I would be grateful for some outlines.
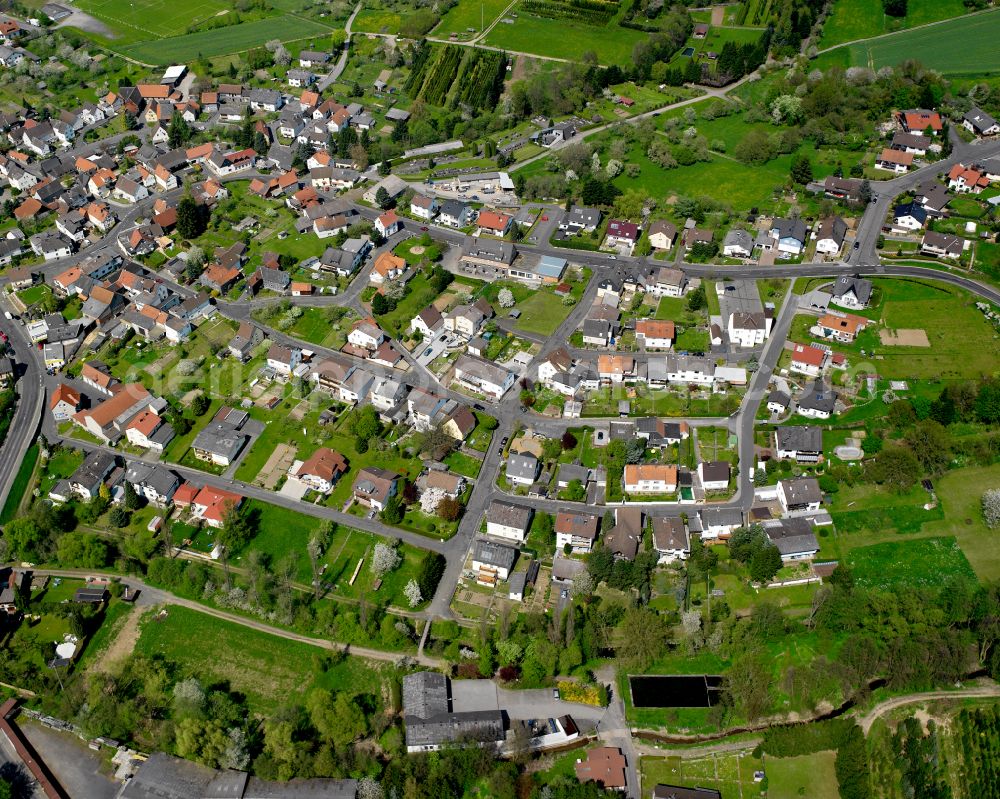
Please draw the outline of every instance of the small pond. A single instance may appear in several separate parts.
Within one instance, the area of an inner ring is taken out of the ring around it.
[[[695,51],[693,47],[686,47],[682,52],[682,56],[687,57],[693,57]]]
[[[717,675],[674,675],[672,676],[629,676],[633,706],[637,708],[687,708],[710,707],[717,704],[723,678]]]

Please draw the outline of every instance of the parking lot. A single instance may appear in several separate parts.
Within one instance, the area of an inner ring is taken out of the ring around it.
[[[436,334],[434,339],[430,342],[426,341],[422,342],[415,355],[419,364],[423,366],[427,366],[438,357],[445,353],[449,345],[457,344],[462,337],[452,332],[445,331],[441,331]]]

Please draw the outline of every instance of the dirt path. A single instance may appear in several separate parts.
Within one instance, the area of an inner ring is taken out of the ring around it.
[[[714,26],[724,26],[726,7],[717,5],[712,7],[711,24]]]
[[[859,723],[866,735],[875,721],[886,713],[896,708],[911,704],[935,700],[946,700],[968,698],[981,698],[1000,697],[1000,686],[992,684],[954,691],[938,691],[915,694],[888,699],[878,704],[864,716],[859,719]]]
[[[145,614],[133,606],[127,615],[120,619],[112,633],[113,637],[109,646],[97,659],[92,666],[95,671],[110,671],[115,664],[123,660],[132,654],[139,637],[139,624],[141,617]]]

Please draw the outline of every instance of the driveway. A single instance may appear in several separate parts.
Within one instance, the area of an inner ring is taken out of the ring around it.
[[[18,720],[19,726],[38,753],[41,759],[51,771],[59,783],[71,797],[86,797],[90,799],[114,799],[120,786],[100,771],[102,764],[99,754],[91,750],[74,734],[51,729],[21,716]]]
[[[512,690],[498,687],[492,680],[456,680],[451,683],[453,712],[493,710],[503,710],[511,720],[545,719],[569,714],[575,719],[597,721],[606,715],[606,708],[553,699],[553,689]]]
[[[447,351],[448,344],[453,343],[458,340],[456,334],[444,330],[440,330],[434,334],[434,338],[429,342],[425,339],[417,349],[415,353],[417,362],[421,365],[426,367],[438,357]]]

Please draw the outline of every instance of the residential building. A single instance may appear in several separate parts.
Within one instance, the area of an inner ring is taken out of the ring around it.
[[[65,383],[60,383],[50,396],[49,407],[54,420],[59,423],[71,420],[74,414],[79,410],[81,402],[80,393]]]
[[[488,536],[523,542],[529,529],[533,513],[531,508],[514,504],[503,500],[493,500],[486,511],[487,531]]]
[[[913,153],[898,150],[886,147],[876,159],[875,164],[876,168],[892,172],[896,174],[903,174],[908,172],[913,163],[914,157]]]
[[[432,221],[437,214],[439,209],[439,204],[437,198],[423,195],[415,195],[410,203],[410,212],[413,217],[427,221]]]
[[[930,110],[918,109],[914,110],[901,111],[898,116],[899,123],[906,132],[920,134],[928,134],[935,136],[941,133],[943,129],[942,119],[937,112]]]
[[[375,285],[383,285],[399,278],[403,275],[407,268],[405,260],[388,250],[383,250],[374,261],[368,280]]]
[[[705,508],[700,511],[700,520],[702,529],[701,536],[703,540],[727,539],[735,529],[743,526],[744,522],[743,512],[736,508]]]
[[[419,333],[426,338],[432,338],[443,324],[443,318],[440,312],[434,305],[430,305],[415,316],[411,320],[409,328],[411,333]]]
[[[488,210],[484,210],[479,213],[477,220],[477,225],[481,234],[503,237],[510,229],[513,219],[510,215]]]
[[[799,414],[808,418],[827,419],[834,413],[838,396],[835,392],[825,387],[821,379],[817,379],[814,383],[797,402],[797,410]]]
[[[108,445],[116,442],[123,434],[128,423],[137,415],[145,410],[160,411],[166,406],[165,400],[154,397],[139,383],[121,385],[113,396],[88,409],[78,411],[72,418],[75,423]]]
[[[967,193],[978,194],[990,186],[990,180],[982,169],[972,166],[966,166],[962,164],[955,164],[948,173],[948,188],[957,193]]]
[[[823,458],[823,448],[822,431],[819,427],[807,426],[780,426],[775,429],[775,451],[777,459],[793,459],[800,463],[817,463]]]
[[[130,461],[127,465],[125,480],[131,484],[138,495],[145,498],[149,503],[157,507],[165,508],[170,504],[174,495],[181,483],[180,478],[170,470],[160,465],[145,463],[141,461]]]
[[[791,350],[790,370],[813,377],[817,377],[822,373],[828,357],[828,351],[819,346],[815,346],[793,343]]]
[[[600,223],[602,216],[600,209],[579,206],[573,206],[559,223],[559,229],[575,235],[582,232],[590,233],[596,230]]]
[[[958,236],[951,234],[928,231],[924,234],[921,244],[921,253],[929,256],[957,259],[961,256],[965,249],[966,241]]]
[[[678,471],[676,466],[665,464],[626,464],[624,472],[624,490],[626,494],[665,495],[675,493],[677,486]]]
[[[278,344],[272,344],[269,349],[267,355],[267,365],[278,375],[287,378],[294,372],[301,362],[302,353],[301,349],[294,347],[290,347]]]
[[[125,435],[130,444],[137,447],[162,453],[165,447],[173,438],[175,433],[171,425],[155,412],[147,409],[135,416],[125,427]]]
[[[810,333],[820,338],[829,339],[845,343],[852,343],[859,333],[866,328],[871,320],[851,314],[830,311],[819,318],[814,326],[810,328]]]
[[[636,338],[638,343],[648,349],[669,349],[673,346],[675,339],[675,325],[673,321],[647,319],[639,319],[635,324]]]
[[[319,493],[328,494],[340,477],[348,472],[348,462],[342,454],[326,447],[320,447],[311,456],[301,463],[294,473],[295,477]]]
[[[856,310],[866,309],[871,300],[873,283],[869,279],[857,277],[839,276],[834,284],[831,302],[841,307]]]
[[[194,456],[200,460],[212,463],[218,466],[229,466],[248,443],[249,435],[242,430],[249,417],[246,412],[223,405],[208,424],[196,436],[191,445]]]
[[[185,481],[174,493],[173,500],[174,505],[181,509],[188,509],[192,517],[203,522],[214,529],[219,529],[223,526],[226,514],[242,505],[245,498],[241,495],[214,486],[206,485],[200,488]]]
[[[393,472],[378,467],[370,466],[360,470],[355,478],[353,486],[353,499],[360,504],[378,511],[383,511],[390,499],[398,493],[401,476]]]
[[[778,498],[784,513],[803,512],[813,512],[819,510],[822,500],[822,494],[818,482],[815,478],[802,477],[789,480],[779,480],[777,490]]]
[[[403,223],[394,210],[389,210],[378,216],[374,226],[377,232],[384,238],[388,239],[403,228]]]
[[[811,523],[803,517],[792,517],[783,519],[771,520],[764,522],[763,527],[770,541],[778,548],[782,561],[786,562],[811,559],[819,552],[819,545]]]
[[[592,781],[597,783],[606,789],[623,791],[627,788],[626,773],[626,760],[620,749],[616,747],[598,747],[588,750],[585,759],[578,759],[575,765],[577,779],[582,783]]]
[[[99,450],[88,452],[81,464],[69,478],[70,488],[75,495],[85,501],[91,500],[99,495],[101,487],[117,466],[116,459],[113,454]]]
[[[499,401],[515,382],[515,375],[497,364],[478,357],[466,354],[462,354],[456,359],[453,372],[454,378],[458,383],[473,391],[484,395],[489,398]]]
[[[773,221],[770,231],[770,235],[777,240],[777,249],[780,256],[794,257],[801,254],[805,247],[807,235],[807,229],[804,221],[800,219],[788,219],[778,218]]]
[[[496,585],[497,581],[507,581],[517,556],[517,549],[502,543],[483,538],[477,538],[473,546],[472,563],[472,569],[479,584],[491,587]]]
[[[749,258],[752,252],[754,245],[753,238],[749,232],[741,229],[734,229],[729,231],[723,239],[722,250],[723,255],[727,257],[742,258]]]
[[[703,461],[698,464],[697,474],[705,491],[723,491],[728,489],[731,472],[731,466],[729,462],[723,461]]]
[[[920,230],[925,226],[928,214],[926,209],[920,202],[913,201],[895,206],[893,213],[893,229],[903,232]]]
[[[682,519],[677,517],[653,517],[652,524],[653,547],[659,556],[659,563],[663,564],[686,559],[690,553],[690,539],[687,527]]]
[[[814,237],[816,241],[816,252],[823,255],[838,256],[843,246],[847,231],[847,223],[837,215],[822,220],[814,232]]]
[[[540,466],[538,459],[530,453],[519,454],[513,453],[508,456],[505,470],[507,479],[514,485],[531,486],[538,477]]]
[[[650,244],[653,249],[666,252],[672,249],[677,237],[677,229],[674,224],[666,220],[656,220],[650,224],[647,233]]]
[[[554,528],[556,535],[556,551],[566,552],[568,546],[572,553],[583,554],[591,551],[597,538],[600,526],[600,518],[595,514],[564,510],[559,510],[556,515]],[[586,478],[582,483],[586,486]]]
[[[1000,133],[1000,123],[990,115],[974,105],[969,111],[964,114],[962,121],[962,126],[977,136],[992,136]]]
[[[767,308],[764,312],[738,312],[730,314],[728,325],[728,334],[730,342],[734,347],[749,348],[763,344],[770,333],[773,322],[773,316]]]

